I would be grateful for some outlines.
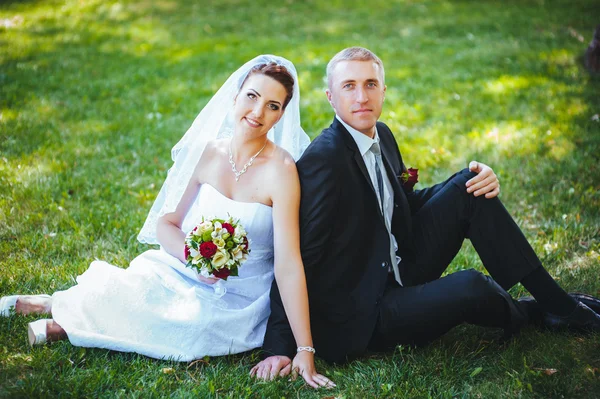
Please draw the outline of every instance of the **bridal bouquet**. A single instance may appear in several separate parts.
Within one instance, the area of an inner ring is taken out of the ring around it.
[[[247,260],[250,250],[246,231],[240,223],[229,216],[227,220],[212,218],[205,219],[188,234],[185,239],[185,255],[187,262],[186,266],[192,268],[205,277],[213,276],[225,280],[230,276],[237,276],[239,267]]]

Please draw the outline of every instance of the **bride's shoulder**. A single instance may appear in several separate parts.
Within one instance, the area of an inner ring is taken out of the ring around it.
[[[205,160],[213,159],[217,157],[227,153],[228,149],[227,145],[228,141],[227,139],[213,139],[215,140],[208,141],[201,157]]]
[[[278,145],[274,145],[273,158],[274,164],[279,167],[284,166],[295,166],[295,161],[291,154],[286,150]]]
[[[206,148],[209,152],[214,153],[225,153],[228,151],[228,147],[229,139],[225,138],[221,138],[223,139],[217,139],[211,140],[207,143]]]
[[[223,154],[226,154],[227,150],[226,140],[220,139],[216,139],[207,142],[198,161],[196,165],[196,171],[195,173],[199,174],[203,171],[210,170],[217,164],[219,159],[223,157]]]
[[[279,146],[275,145],[272,157],[271,156],[270,168],[272,176],[275,180],[288,178],[292,175],[297,175],[297,171],[295,161],[289,152]]]

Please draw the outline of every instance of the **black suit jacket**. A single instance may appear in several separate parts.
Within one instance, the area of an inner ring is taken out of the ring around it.
[[[328,361],[341,362],[364,353],[374,330],[380,302],[388,276],[390,244],[388,235],[373,186],[363,159],[353,138],[338,120],[334,119],[333,123],[312,142],[297,164],[301,185],[300,228],[301,238],[301,252],[307,280],[311,317],[311,326],[314,343],[318,355]],[[392,133],[385,124],[378,122],[377,128],[381,143],[383,162],[394,191],[394,211],[392,221],[392,231],[399,245],[398,252],[404,265],[414,258],[411,230],[411,213],[415,212],[437,191],[437,187],[416,191],[404,189],[398,176],[406,169]],[[283,307],[276,282],[271,289],[271,312],[263,346],[264,356],[281,355],[293,357],[296,347]]]

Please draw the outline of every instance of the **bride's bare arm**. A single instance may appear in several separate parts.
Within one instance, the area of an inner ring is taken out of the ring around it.
[[[292,158],[288,157],[284,162],[284,166],[278,168],[277,177],[271,181],[272,185],[274,240],[275,275],[286,314],[298,348],[304,346],[313,347],[313,342],[310,327],[309,307],[306,281],[300,251],[299,216],[300,194],[300,184],[295,164]],[[316,372],[314,364],[314,352],[300,351],[293,360],[293,366],[309,385],[314,387],[330,385],[329,380]]]
[[[207,162],[210,162],[211,155],[214,151],[213,143],[209,143],[205,148],[201,157],[197,165],[183,194],[181,199],[174,212],[164,214],[158,219],[157,226],[157,238],[161,246],[170,254],[176,257],[186,264],[184,248],[184,243],[187,232],[183,232],[181,227],[184,220],[198,194],[201,184],[201,171],[206,168]]]
[[[182,231],[181,226],[184,219],[198,193],[200,188],[200,184],[196,174],[194,173],[175,211],[171,213],[166,213],[158,219],[157,226],[157,238],[161,246],[170,254],[176,257],[186,264],[184,252],[184,242],[186,234]]]

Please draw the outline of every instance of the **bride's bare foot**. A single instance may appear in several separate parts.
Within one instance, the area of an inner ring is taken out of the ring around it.
[[[67,338],[67,334],[61,326],[52,319],[42,319],[28,324],[28,338],[31,346],[42,345],[51,342],[61,340]]]
[[[15,312],[18,314],[28,315],[29,314],[51,314],[52,300],[50,296],[44,295],[20,295],[17,300],[15,306]]]
[[[63,340],[67,338],[67,335],[65,331],[57,322],[52,319],[47,321],[46,329],[47,339],[48,342]]]

